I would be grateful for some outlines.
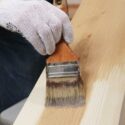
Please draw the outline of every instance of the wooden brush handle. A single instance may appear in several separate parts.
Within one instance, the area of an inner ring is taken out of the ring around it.
[[[62,63],[67,62],[78,61],[79,59],[79,58],[70,48],[67,43],[63,40],[61,40],[57,45],[56,50],[47,60],[47,64],[52,63]]]

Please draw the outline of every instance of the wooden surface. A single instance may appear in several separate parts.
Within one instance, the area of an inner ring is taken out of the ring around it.
[[[125,9],[125,0],[83,0],[77,12],[72,21],[75,37],[74,42],[71,46],[73,49],[81,58],[80,63],[82,79],[84,80],[86,92],[86,103],[83,107],[75,108],[45,108],[44,105],[45,90],[46,86],[45,85],[46,81],[45,76],[45,70],[42,74],[37,84],[21,112],[14,125],[125,125],[124,117],[125,115],[124,111],[125,79],[125,34],[125,13],[124,15]]]

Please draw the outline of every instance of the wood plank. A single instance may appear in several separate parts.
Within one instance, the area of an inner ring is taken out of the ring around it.
[[[81,56],[81,61],[82,76],[84,79],[86,86],[87,99],[86,108],[85,112],[80,125],[119,125],[119,123],[122,107],[125,91],[125,81],[124,77],[125,71],[125,65],[124,52],[125,48],[124,35],[123,35],[125,31],[124,28],[125,17],[123,13],[125,10],[124,6],[125,0],[87,0],[86,1],[82,1],[81,5],[74,18],[72,22],[74,28],[75,38],[74,43],[72,46],[77,54]],[[125,124],[122,122],[123,125]]]
[[[121,112],[124,108],[125,82],[125,57],[124,59],[125,53],[125,41],[124,43],[125,35],[125,14],[124,16],[125,9],[124,4],[125,6],[125,0],[84,0],[81,4],[72,21],[74,32],[75,37],[74,42],[71,46],[76,53],[81,57],[80,64],[82,77],[84,80],[86,91],[86,105],[82,107],[76,108],[45,108],[42,102],[45,98],[42,98],[45,93],[45,81],[46,83],[45,74],[45,70],[39,80],[37,84],[38,87],[35,87],[33,92],[28,100],[19,116],[14,125],[26,125],[24,124],[33,125],[93,125],[125,125],[124,120],[122,120],[122,116],[125,114]],[[41,90],[44,88],[44,91]]]
[[[45,109],[41,117],[40,125],[49,125],[51,122],[51,125],[58,125],[59,123],[65,125],[76,125],[76,123],[71,120],[75,111],[80,115],[77,115],[75,119],[78,120],[77,125],[80,123],[80,125],[118,125],[119,123],[125,88],[124,82],[125,82],[124,76],[125,70],[124,65],[125,59],[123,58],[125,50],[124,35],[124,21],[125,17],[123,13],[120,12],[125,11],[123,6],[124,0],[114,0],[116,1],[108,0],[85,0],[87,1],[82,1],[81,5],[72,21],[75,37],[74,43],[71,45],[74,50],[81,58],[81,73],[86,85],[86,100],[87,98],[85,109],[82,114],[77,108],[73,110],[67,109],[67,112],[63,109],[57,110],[56,108],[52,110],[50,109]],[[82,120],[80,116],[83,115]],[[53,116],[48,114],[54,114]],[[67,116],[68,112],[70,115]],[[68,116],[68,121],[67,119]]]

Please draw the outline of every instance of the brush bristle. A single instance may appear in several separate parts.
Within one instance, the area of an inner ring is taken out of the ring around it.
[[[71,77],[69,78],[57,78],[52,79],[52,78],[47,80],[47,84],[46,97],[46,106],[72,106],[70,105],[75,106],[84,104],[84,94],[85,96],[84,91],[83,82],[81,78],[79,77]]]

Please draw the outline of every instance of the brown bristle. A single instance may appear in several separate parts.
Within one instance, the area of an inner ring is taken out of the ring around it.
[[[59,87],[63,87],[63,86],[67,87],[74,86],[72,87],[79,86],[81,84],[83,84],[83,82],[77,82],[81,80],[80,77],[70,77],[68,78],[53,78],[55,79],[52,78],[47,80],[47,86],[50,87],[55,87],[55,88]]]
[[[85,103],[83,99],[84,98],[83,96],[75,98],[74,97],[62,98],[57,98],[53,99],[55,98],[51,99],[47,99],[48,104],[47,102],[46,105],[47,107],[52,106],[60,107],[61,106],[67,106],[65,107],[73,106],[71,107],[81,106]]]
[[[53,85],[54,80],[53,82],[52,80],[52,86],[50,85],[51,83],[50,84],[51,80],[50,82],[49,80],[49,86],[47,86],[46,97],[46,106],[71,106],[71,105],[73,106],[80,105],[84,104],[84,98],[85,94],[84,91],[83,82],[79,77],[77,80],[70,82],[72,81],[65,81],[65,84],[63,81],[63,85],[61,85],[57,87],[58,86]],[[59,84],[61,83],[57,83],[55,82],[56,85]],[[67,86],[68,84],[68,88]]]

